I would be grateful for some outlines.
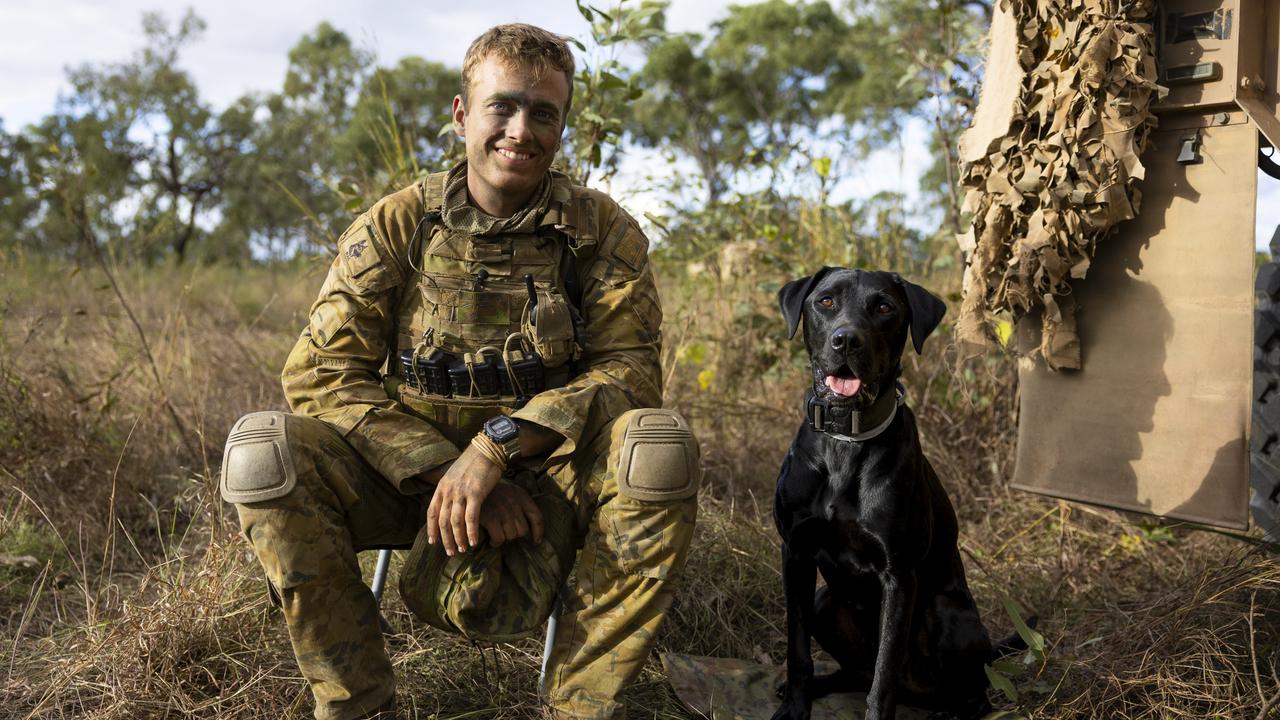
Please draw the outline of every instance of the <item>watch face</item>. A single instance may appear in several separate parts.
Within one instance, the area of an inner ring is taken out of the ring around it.
[[[519,427],[511,418],[504,415],[500,415],[490,419],[484,425],[485,432],[494,440],[500,443],[504,443],[509,442],[517,437],[519,432]]]

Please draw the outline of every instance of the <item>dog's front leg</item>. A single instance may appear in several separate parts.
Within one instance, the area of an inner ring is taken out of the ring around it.
[[[900,678],[907,643],[908,623],[908,612],[915,592],[915,581],[911,575],[901,576],[890,568],[881,572],[882,600],[880,618],[879,643],[872,685],[867,697],[868,712],[865,720],[893,720],[896,712],[895,692]]]
[[[811,651],[811,630],[813,626],[816,574],[816,566],[813,558],[804,551],[798,551],[789,541],[782,544],[782,568],[787,620],[787,657],[786,680],[782,703],[773,716],[773,720],[807,720],[811,715],[814,668]]]

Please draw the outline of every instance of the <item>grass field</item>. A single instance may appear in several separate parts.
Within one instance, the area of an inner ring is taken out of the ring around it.
[[[115,271],[116,290],[103,271],[11,257],[0,264],[0,718],[289,718],[310,716],[310,699],[295,667],[280,616],[269,604],[260,570],[237,531],[235,513],[218,499],[215,482],[227,429],[245,411],[284,408],[277,375],[325,271],[321,261],[264,267],[130,267]],[[1018,493],[1010,489],[1016,421],[1012,361],[1002,357],[956,363],[944,326],[919,359],[912,355],[905,370],[910,402],[920,418],[924,445],[957,507],[970,584],[995,636],[1011,630],[1006,600],[1040,616],[1047,652],[1009,670],[1017,700],[992,692],[999,708],[1033,718],[1280,718],[1280,560],[1238,540]],[[776,535],[770,517],[775,471],[799,419],[799,397],[805,377],[798,342],[787,344],[766,278],[751,270],[724,282],[664,272],[667,402],[693,418],[707,469],[690,572],[659,642],[662,650],[782,662],[785,645]],[[542,641],[482,648],[416,624],[392,590],[384,606],[398,634],[389,640],[406,717],[536,718],[536,683]],[[684,717],[654,658],[632,696],[632,717]],[[939,276],[931,284],[951,288],[956,278]]]

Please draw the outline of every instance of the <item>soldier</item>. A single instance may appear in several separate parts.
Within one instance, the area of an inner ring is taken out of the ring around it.
[[[495,26],[472,43],[463,62],[461,94],[453,100],[454,129],[466,145],[466,161],[379,201],[350,226],[281,377],[292,414],[262,411],[240,419],[228,439],[221,491],[237,507],[243,529],[269,579],[272,597],[282,609],[300,669],[314,691],[316,718],[392,717],[395,679],[380,631],[376,601],[362,579],[355,553],[364,549],[413,546],[401,574],[401,594],[414,613],[439,627],[481,640],[505,640],[541,630],[557,592],[565,589],[565,607],[548,664],[547,709],[555,717],[610,718],[622,715],[621,692],[640,672],[684,566],[696,513],[699,452],[684,420],[661,406],[660,305],[647,257],[647,241],[632,218],[606,195],[575,185],[551,168],[570,108],[574,61],[565,39],[527,24]]]

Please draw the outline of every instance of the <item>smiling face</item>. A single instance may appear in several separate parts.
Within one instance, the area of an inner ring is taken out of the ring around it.
[[[563,131],[569,95],[568,80],[562,72],[547,72],[537,75],[529,69],[509,64],[498,58],[488,56],[477,65],[465,98],[456,96],[453,103],[454,130],[465,141],[467,160],[467,183],[472,202],[481,210],[496,217],[510,217],[527,204],[552,163]]]
[[[860,408],[868,406],[895,381],[911,321],[911,307],[902,286],[891,273],[848,270],[827,273],[804,300],[805,342],[811,359],[815,394],[836,399],[847,399]]]

